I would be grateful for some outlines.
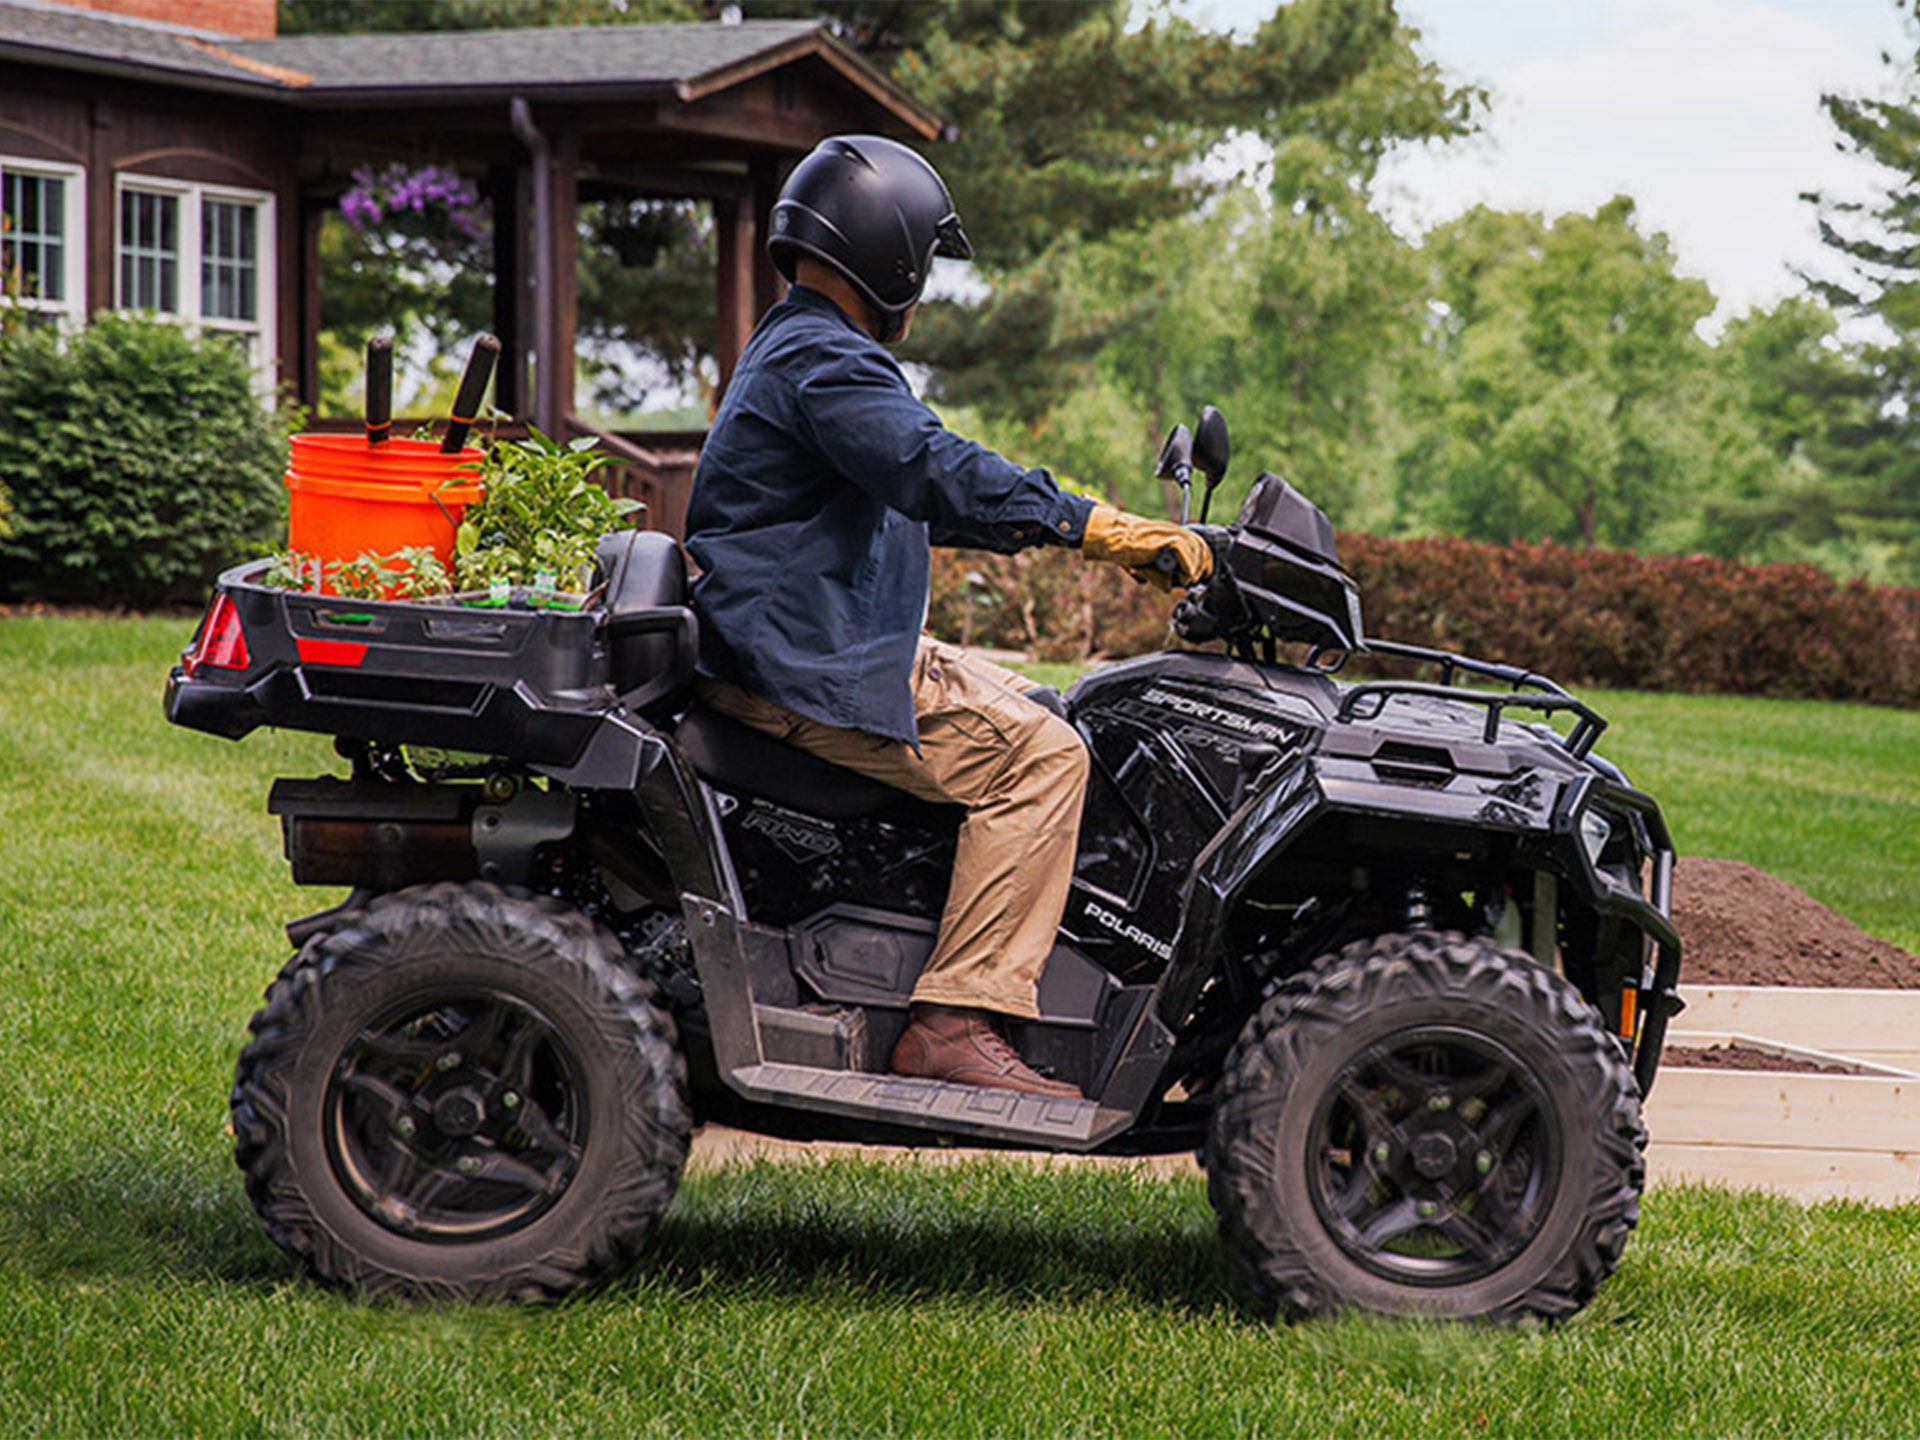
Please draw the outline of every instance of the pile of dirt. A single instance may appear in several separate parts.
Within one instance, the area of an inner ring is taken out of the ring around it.
[[[1662,1051],[1662,1066],[1669,1067],[1779,1073],[1852,1073],[1856,1067],[1842,1063],[1824,1063],[1803,1057],[1779,1055],[1753,1047],[1737,1045],[1705,1047],[1688,1047],[1668,1045]]]
[[[1868,933],[1796,887],[1742,862],[1688,857],[1677,862],[1672,914],[1683,943],[1682,984],[1920,989],[1920,957]]]

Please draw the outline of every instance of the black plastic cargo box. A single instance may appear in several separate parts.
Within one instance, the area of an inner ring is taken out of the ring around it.
[[[169,677],[165,704],[170,721],[233,739],[266,725],[368,740],[506,755],[533,763],[564,765],[574,762],[601,715],[615,703],[602,636],[605,611],[538,607],[522,592],[498,607],[412,601],[371,601],[280,589],[258,583],[265,561],[225,571],[192,645]]]

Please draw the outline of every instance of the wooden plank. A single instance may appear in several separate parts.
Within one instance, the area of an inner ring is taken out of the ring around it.
[[[1654,1185],[1693,1181],[1746,1189],[1764,1190],[1804,1202],[1831,1199],[1850,1199],[1889,1205],[1920,1202],[1920,1156],[1910,1152],[1813,1150],[1781,1147],[1683,1144],[1655,1140],[1648,1149],[1649,1182]]]
[[[535,382],[545,403],[542,412],[548,419],[547,434],[562,435],[574,412],[578,298],[578,184],[581,148],[578,135],[567,131],[552,133],[551,200],[550,212],[552,272],[535,279],[535,303],[550,307],[551,353],[536,358]]]
[[[1862,1058],[1920,1053],[1920,991],[1704,985],[1679,988],[1687,1007],[1675,1026],[1691,1031],[1724,1031],[1764,1037],[1800,1047]]]
[[[1645,1107],[1649,1131],[1663,1142],[1685,1144],[1760,1145],[1818,1150],[1907,1151],[1920,1153],[1920,1079],[1870,1076],[1674,1069],[1662,1072]]]

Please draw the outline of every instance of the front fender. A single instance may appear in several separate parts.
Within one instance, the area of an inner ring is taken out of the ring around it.
[[[1676,1009],[1680,945],[1670,917],[1673,851],[1657,806],[1649,798],[1609,777],[1587,770],[1569,774],[1531,766],[1487,767],[1497,773],[1420,771],[1397,762],[1326,753],[1325,748],[1295,761],[1242,805],[1195,862],[1163,996],[1162,1017],[1183,1016],[1232,944],[1232,918],[1270,869],[1297,853],[1320,863],[1337,857],[1297,851],[1303,840],[1344,816],[1367,821],[1372,834],[1392,836],[1401,854],[1449,857],[1492,834],[1507,837],[1526,864],[1559,876],[1566,899],[1641,934],[1651,956],[1643,981],[1640,1083],[1650,1085],[1667,1016]],[[1649,894],[1644,895],[1597,868],[1579,838],[1580,817],[1591,806],[1638,817],[1644,826],[1651,863]],[[1374,858],[1357,853],[1356,864]]]

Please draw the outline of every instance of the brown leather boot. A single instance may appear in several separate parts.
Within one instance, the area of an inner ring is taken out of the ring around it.
[[[1083,1099],[1080,1091],[1070,1083],[1048,1080],[1029,1068],[997,1028],[996,1018],[988,1011],[921,1004],[910,1007],[910,1021],[892,1053],[891,1070],[898,1075],[1061,1098]]]

